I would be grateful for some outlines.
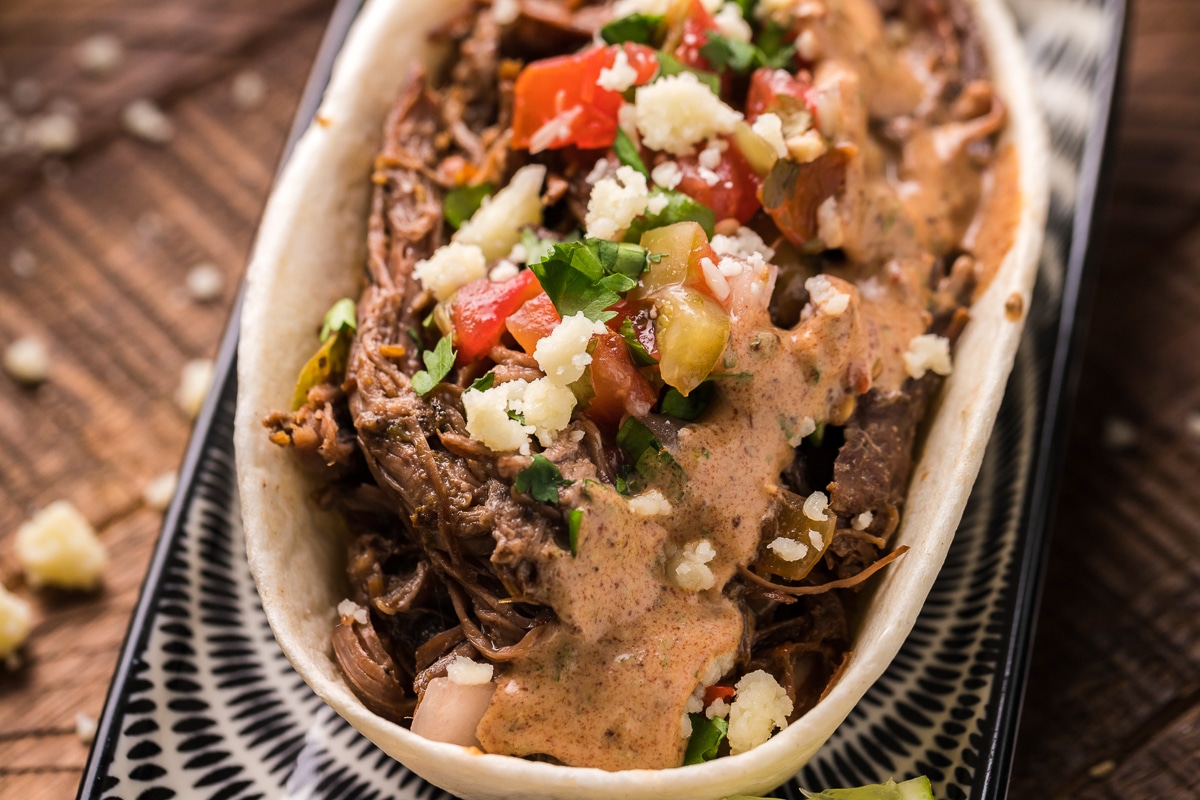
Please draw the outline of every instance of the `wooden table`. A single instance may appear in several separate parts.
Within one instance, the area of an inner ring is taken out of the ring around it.
[[[31,332],[51,346],[52,379],[33,391],[0,374],[0,580],[34,603],[36,626],[19,673],[0,673],[0,798],[40,799],[73,796],[87,752],[74,733],[76,712],[97,717],[161,519],[140,497],[146,483],[179,464],[191,422],[173,400],[185,362],[213,354],[231,306],[261,206],[332,0],[279,0],[258,4],[221,0],[10,0],[0,8],[0,55],[6,95],[23,79],[36,81],[48,104],[65,97],[78,105],[83,126],[80,149],[63,161],[0,155],[0,345]],[[1189,797],[1200,781],[1200,435],[1187,421],[1200,407],[1200,19],[1200,5],[1189,0],[1142,0],[1133,7],[1128,82],[1115,155],[1115,198],[1099,244],[1100,283],[1070,445],[1013,782],[1013,797]],[[85,596],[30,591],[10,554],[14,529],[35,510],[62,497],[72,499],[98,530],[112,557],[103,592]],[[176,135],[163,147],[134,140],[119,129],[119,110],[139,96],[156,99],[175,121]],[[76,65],[75,46],[99,30],[115,33],[127,47],[123,67],[108,79],[87,78]],[[218,302],[198,304],[182,289],[188,269],[201,262],[215,263],[227,280]],[[230,97],[233,76],[249,68],[263,77],[269,90],[262,108],[241,111]],[[1135,440],[1122,450],[1105,446],[1102,429],[1114,417],[1131,423]]]

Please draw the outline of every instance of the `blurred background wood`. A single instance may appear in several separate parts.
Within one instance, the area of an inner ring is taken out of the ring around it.
[[[173,399],[186,361],[213,356],[230,309],[263,201],[332,0],[9,0],[0,7],[0,97],[40,92],[39,108],[77,112],[83,141],[66,160],[0,152],[0,346],[31,332],[49,343],[52,379],[31,391],[0,373],[0,580],[33,603],[36,624],[20,672],[0,672],[0,799],[72,797],[88,751],[75,735],[76,712],[97,717],[162,516],[140,500],[146,483],[178,466],[191,423]],[[1099,288],[1070,446],[1013,781],[1012,797],[1186,798],[1200,785],[1200,428],[1200,282],[1200,3],[1184,0],[1141,0],[1133,5],[1127,84],[1114,161],[1115,199],[1098,243]],[[34,592],[25,587],[10,555],[13,532],[33,511],[63,497],[72,500],[98,529],[112,556],[103,591],[87,597]],[[136,97],[158,101],[175,124],[175,137],[162,147],[137,140],[121,130],[119,113]],[[125,46],[124,64],[107,79],[87,78],[77,64],[77,46],[98,32],[114,33]],[[219,300],[198,304],[183,287],[188,269],[207,261],[226,277]],[[241,109],[231,98],[234,77],[248,69],[263,78],[268,91],[261,108]],[[1135,433],[1125,447],[1107,446],[1103,430],[1117,420]]]

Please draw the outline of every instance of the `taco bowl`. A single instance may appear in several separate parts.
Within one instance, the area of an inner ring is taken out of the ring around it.
[[[954,367],[934,398],[910,472],[898,530],[890,531],[889,550],[904,553],[877,573],[854,611],[845,658],[810,707],[786,727],[753,748],[704,763],[663,769],[563,766],[424,738],[366,704],[339,667],[331,637],[339,605],[348,595],[345,565],[349,531],[344,517],[315,501],[326,485],[269,440],[260,422],[274,410],[289,407],[325,312],[341,298],[358,298],[363,288],[375,168],[382,130],[417,61],[434,73],[449,49],[429,36],[447,27],[469,5],[465,0],[389,2],[375,0],[366,4],[343,50],[315,122],[299,142],[270,199],[251,264],[242,315],[236,443],[239,488],[249,561],[272,629],[287,657],[317,694],[383,750],[431,782],[466,798],[620,797],[715,798],[767,790],[787,780],[818,749],[892,660],[911,628],[944,559],[981,462],[1015,354],[1035,275],[1046,211],[1046,148],[1026,65],[1010,19],[997,0],[968,1],[1007,120],[995,147],[1007,157],[1011,224],[994,236],[992,270],[972,298],[969,321],[954,345]]]

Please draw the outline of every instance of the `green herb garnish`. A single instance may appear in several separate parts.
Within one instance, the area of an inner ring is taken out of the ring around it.
[[[543,260],[530,266],[560,315],[564,318],[582,312],[589,320],[605,322],[615,316],[608,308],[620,300],[621,295],[638,285],[636,279],[647,268],[646,250],[636,245],[598,239],[585,239],[584,241],[557,244]]]
[[[715,390],[715,384],[705,381],[698,386],[685,398],[675,387],[668,387],[660,406],[660,413],[687,421],[694,421],[700,416],[710,403]]]
[[[633,168],[647,178],[651,177],[650,173],[641,157],[637,146],[623,129],[618,128],[613,146],[615,153],[622,164]]]
[[[711,239],[716,219],[714,212],[710,208],[679,191],[656,187],[651,189],[649,196],[651,200],[659,196],[666,196],[668,203],[658,214],[648,214],[634,220],[624,236],[625,242],[638,242],[645,231],[683,221],[693,221],[699,223]]]
[[[445,219],[453,228],[458,229],[468,220],[472,217],[482,204],[483,200],[493,192],[494,186],[490,183],[484,183],[476,186],[459,186],[447,191],[443,201],[443,211]]]
[[[763,65],[775,68],[785,68],[791,64],[795,53],[794,47],[786,39],[789,29],[769,19],[764,24],[755,44],[762,54]]]
[[[624,340],[635,365],[640,367],[657,365],[658,361],[653,358],[639,339],[630,319],[626,318],[622,323],[618,331]]]
[[[584,513],[582,509],[577,508],[569,511],[567,515],[569,546],[572,557],[578,556],[578,538]]]
[[[326,313],[320,333],[321,346],[302,368],[293,390],[292,407],[296,411],[307,402],[307,394],[313,387],[332,380],[346,369],[350,347],[356,328],[356,303],[347,297],[335,303]]]
[[[614,20],[603,26],[600,31],[601,38],[608,44],[620,44],[626,42],[631,42],[647,45],[653,45],[657,43],[664,21],[663,16],[635,13]]]
[[[494,385],[495,373],[493,372],[489,372],[472,382],[470,389],[482,392],[490,389]]]
[[[717,757],[720,744],[724,741],[728,730],[728,723],[726,719],[717,716],[710,720],[704,713],[690,713],[689,717],[692,724],[692,733],[689,739],[683,765],[701,764]]]
[[[418,395],[423,396],[427,394],[448,375],[455,361],[456,353],[452,348],[451,336],[447,335],[442,337],[432,351],[427,350],[422,353],[422,359],[427,368],[413,374],[411,381],[412,386]]]
[[[670,54],[660,51],[656,56],[659,66],[659,71],[656,77],[676,75],[687,73],[695,75],[700,82],[708,86],[715,94],[720,95],[721,83],[720,76],[712,72],[697,69],[687,66]]]
[[[544,456],[540,454],[534,454],[531,465],[518,473],[514,485],[517,490],[528,494],[535,499],[544,503],[557,503],[559,499],[559,487],[572,485],[573,481],[564,479],[558,468]]]
[[[753,44],[730,38],[715,32],[709,32],[706,43],[700,47],[699,53],[718,71],[729,69],[740,73],[762,65],[766,58],[762,51]]]
[[[616,436],[616,443],[626,455],[633,466],[633,471],[644,480],[650,480],[661,468],[666,467],[683,473],[678,464],[648,428],[636,418],[630,417],[623,423]],[[632,473],[626,473],[626,491],[632,491]]]
[[[539,237],[535,231],[529,228],[521,230],[521,244],[525,251],[525,259],[526,267],[541,261],[551,253],[557,242],[553,239],[544,239]]]

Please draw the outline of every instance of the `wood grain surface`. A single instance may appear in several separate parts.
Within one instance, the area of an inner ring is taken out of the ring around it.
[[[73,797],[88,750],[75,734],[76,714],[98,715],[162,516],[140,500],[144,485],[180,461],[191,423],[173,399],[185,362],[213,355],[231,306],[262,204],[332,0],[10,0],[0,5],[0,96],[9,99],[36,83],[45,109],[68,98],[78,109],[83,141],[65,160],[0,153],[0,346],[29,333],[49,344],[51,380],[31,391],[0,373],[0,579],[34,607],[35,628],[17,673],[0,672],[0,799]],[[1127,85],[1115,153],[1113,207],[1100,232],[1096,306],[1067,461],[1012,787],[1013,798],[1188,798],[1200,784],[1200,480],[1200,369],[1200,4],[1191,0],[1142,0],[1133,6]],[[98,530],[111,556],[102,591],[87,595],[34,591],[25,585],[10,552],[16,527],[35,510],[63,497],[75,503]],[[139,96],[157,100],[176,124],[175,138],[161,147],[136,140],[120,129],[120,109]],[[123,66],[106,80],[86,77],[76,62],[77,45],[96,32],[114,32],[126,46]],[[219,301],[198,304],[184,290],[185,274],[201,261],[215,264],[227,280]],[[269,91],[261,108],[243,111],[231,100],[231,81],[243,69],[261,74]],[[1128,424],[1135,436],[1122,448],[1103,436],[1115,419]]]

